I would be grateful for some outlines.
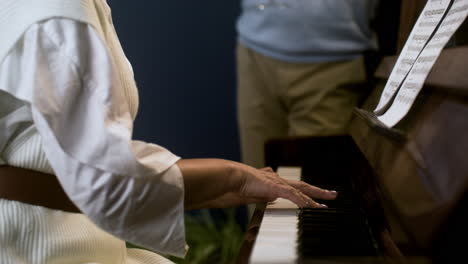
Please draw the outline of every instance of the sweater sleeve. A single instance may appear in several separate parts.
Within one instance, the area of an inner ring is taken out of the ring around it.
[[[186,252],[184,221],[184,189],[182,175],[175,162],[180,158],[163,147],[154,144],[132,140],[132,120],[124,95],[124,91],[108,49],[104,42],[91,26],[71,20],[56,18],[32,26],[9,54],[9,59],[3,60],[14,74],[9,74],[8,86],[1,89],[30,104],[34,123],[43,141],[43,148],[48,160],[67,194],[80,210],[101,228],[122,239],[158,252],[182,257]]]

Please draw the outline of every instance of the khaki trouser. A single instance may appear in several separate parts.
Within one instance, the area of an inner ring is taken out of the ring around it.
[[[366,93],[361,89],[357,89],[348,84],[356,84],[365,82],[366,76],[363,58],[347,61],[319,63],[290,63],[263,56],[239,44],[237,50],[238,84],[238,120],[240,131],[241,150],[242,162],[258,168],[265,166],[264,155],[264,144],[268,139],[292,136],[322,136],[347,134],[347,128],[352,116],[352,110]]]

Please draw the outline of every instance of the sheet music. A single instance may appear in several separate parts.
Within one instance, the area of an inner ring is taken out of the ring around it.
[[[429,0],[418,19],[394,67],[383,91],[379,102],[374,112],[379,115],[381,115],[383,110],[385,110],[396,92],[410,71],[416,60],[441,21],[449,6],[452,0]]]
[[[407,77],[403,82],[401,87],[397,94],[395,100],[388,110],[383,115],[378,117],[379,120],[388,126],[391,127],[397,124],[409,111],[422,88],[429,73],[440,54],[447,43],[466,18],[468,14],[468,0],[455,0],[450,8],[450,9],[437,30],[426,46],[423,50],[411,69]]]

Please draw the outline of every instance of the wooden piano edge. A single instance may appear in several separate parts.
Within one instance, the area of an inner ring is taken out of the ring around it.
[[[264,214],[266,207],[267,203],[257,203],[255,209],[246,232],[245,233],[243,242],[238,255],[237,259],[235,263],[238,264],[249,264],[249,259],[252,253],[253,247],[255,243]]]

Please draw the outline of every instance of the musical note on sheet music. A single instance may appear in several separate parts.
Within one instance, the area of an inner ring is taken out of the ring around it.
[[[379,102],[374,112],[379,115],[383,113],[388,107],[393,97],[410,71],[415,62],[439,24],[447,10],[452,0],[429,0],[418,19],[393,69],[386,85],[383,91]]]
[[[396,96],[394,101],[387,111],[382,115],[377,118],[389,127],[396,125],[409,111],[422,88],[429,73],[447,43],[466,18],[468,14],[468,0],[454,0],[448,12],[441,22],[435,33],[429,41],[415,62],[407,77],[403,82]]]

